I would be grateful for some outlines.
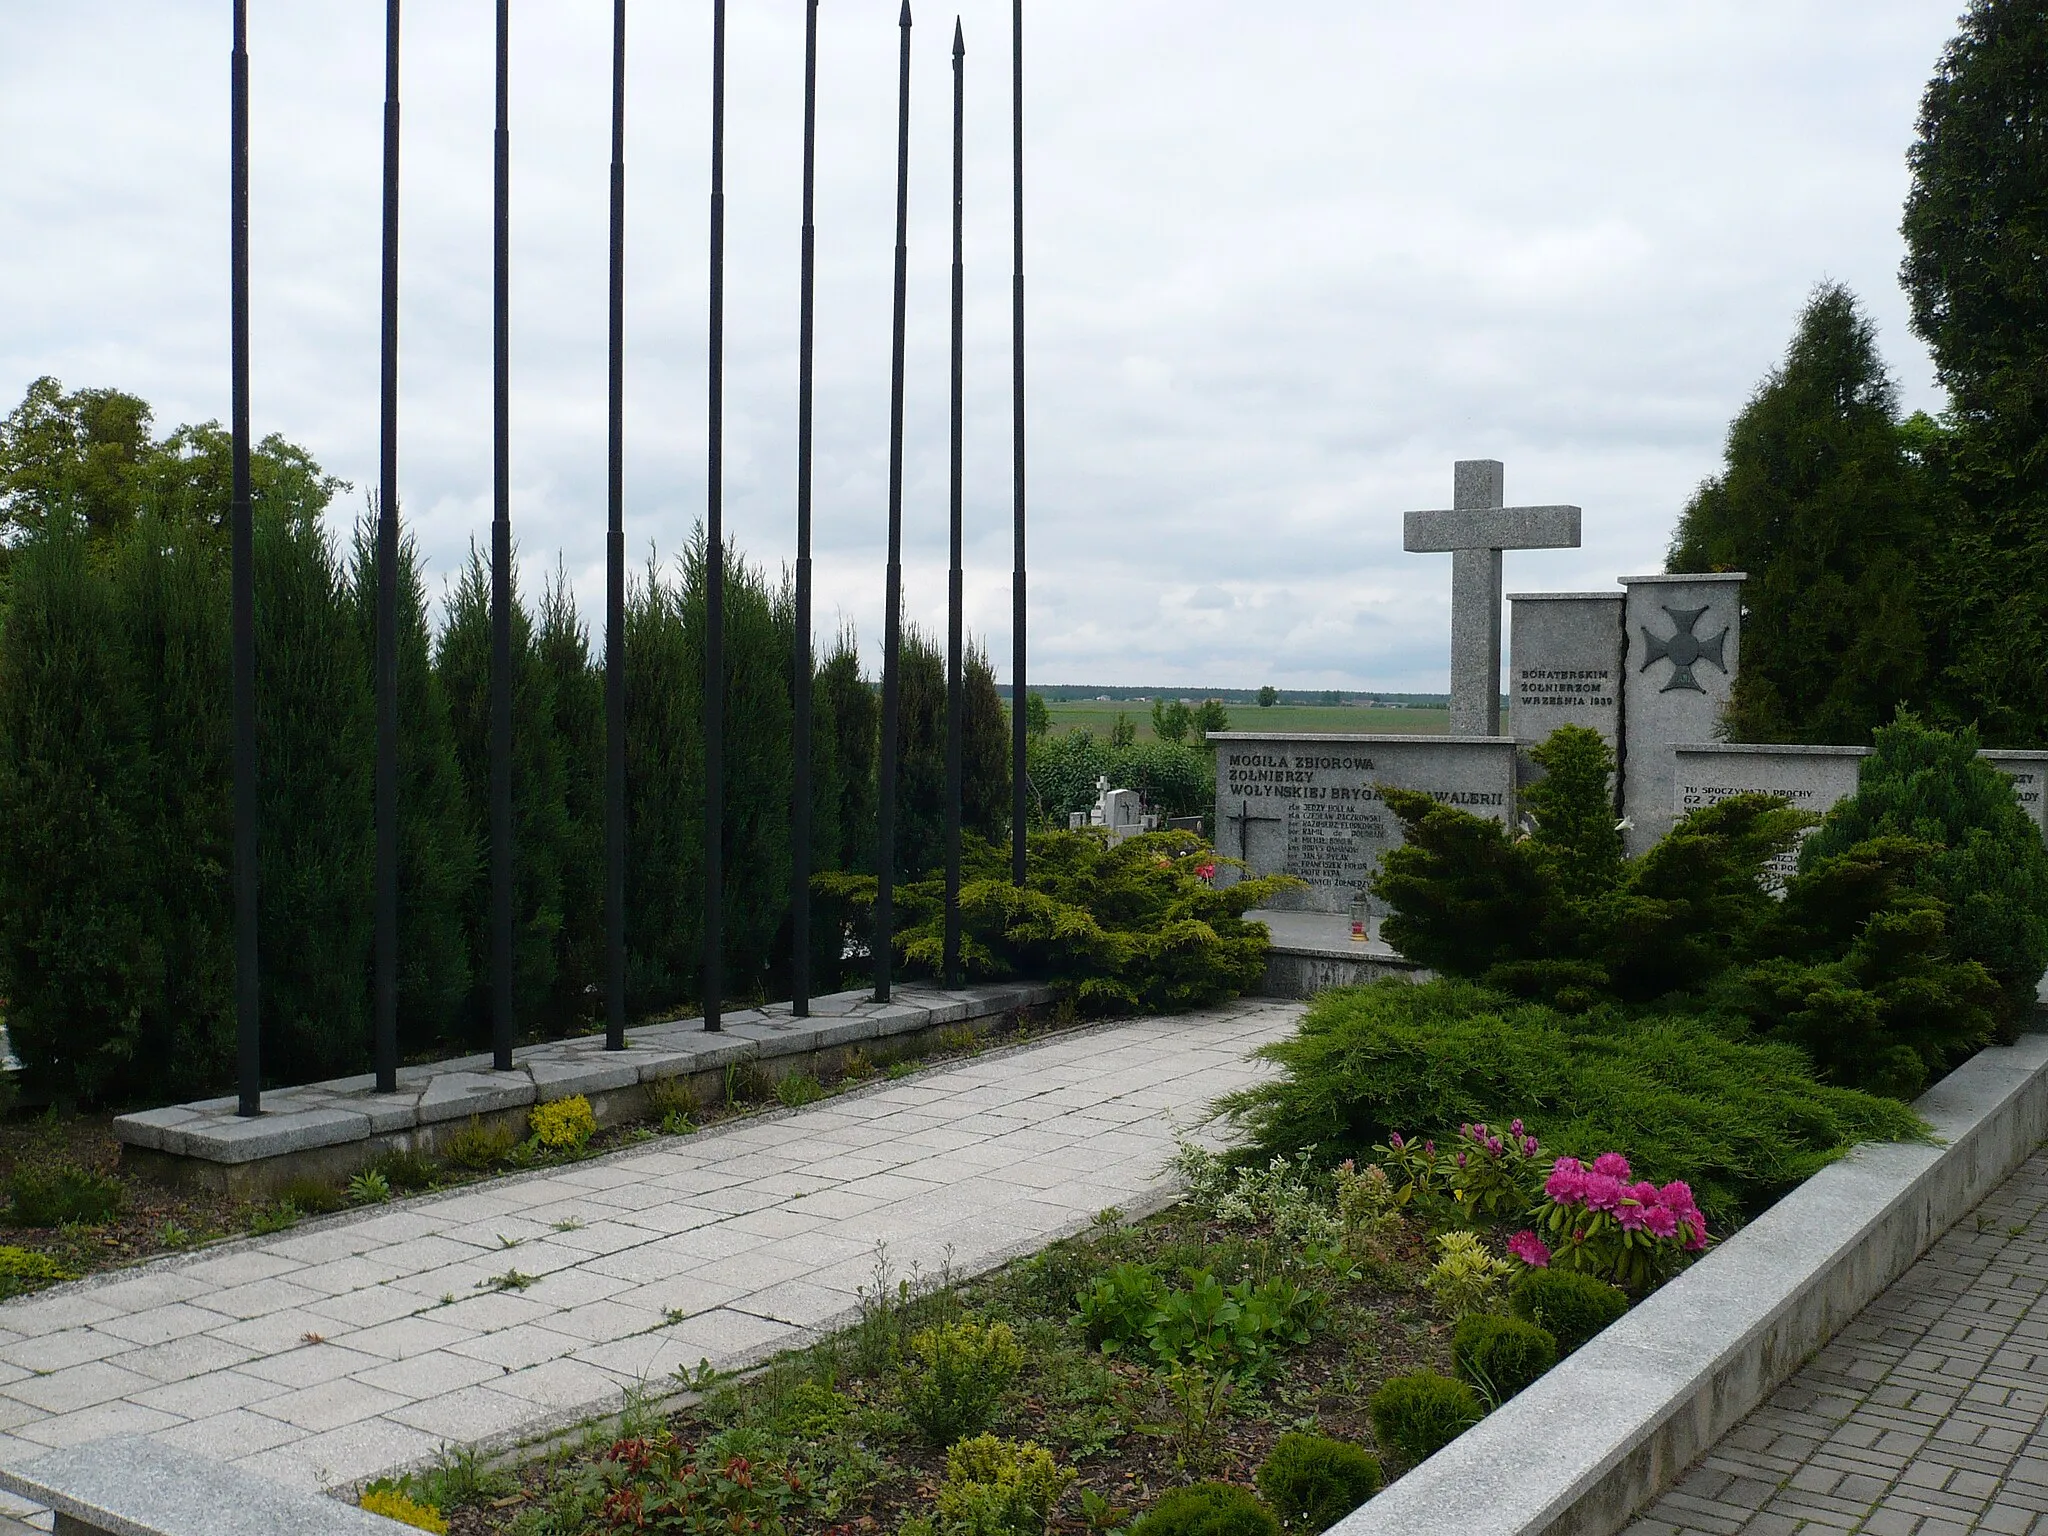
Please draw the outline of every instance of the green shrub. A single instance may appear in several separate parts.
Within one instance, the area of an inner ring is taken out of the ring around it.
[[[1080,1322],[1088,1342],[1105,1354],[1114,1354],[1144,1340],[1146,1331],[1167,1293],[1166,1283],[1148,1264],[1121,1263],[1104,1272],[1075,1297]]]
[[[558,1154],[581,1152],[597,1130],[594,1112],[586,1096],[578,1094],[536,1105],[529,1115],[529,1132],[536,1145],[544,1152]]]
[[[928,1442],[941,1448],[987,1428],[1003,1395],[1022,1369],[1023,1354],[1008,1324],[959,1321],[919,1331],[908,1340],[913,1362],[903,1373],[900,1386],[907,1418]]]
[[[1485,1406],[1470,1386],[1428,1370],[1390,1378],[1374,1394],[1368,1405],[1376,1437],[1383,1448],[1410,1466],[1419,1464],[1481,1419]]]
[[[1205,1482],[1167,1492],[1130,1527],[1130,1536],[1279,1536],[1279,1521],[1251,1492],[1235,1485],[1219,1482]]]
[[[1617,1149],[1653,1181],[1686,1180],[1704,1212],[1721,1223],[1760,1208],[1859,1141],[1924,1137],[1925,1126],[1903,1104],[1816,1082],[1806,1058],[1790,1045],[1736,1041],[1694,1016],[1601,1010],[1576,1019],[1466,982],[1389,980],[1324,992],[1311,1001],[1296,1032],[1256,1053],[1286,1070],[1221,1102],[1251,1133],[1244,1157],[1259,1160],[1311,1150],[1320,1161],[1368,1160],[1393,1132],[1436,1135],[1469,1120],[1505,1123],[1520,1116],[1549,1152],[1589,1158]]]
[[[1325,1530],[1377,1493],[1384,1479],[1379,1460],[1359,1445],[1317,1434],[1296,1430],[1283,1433],[1255,1475],[1256,1484],[1289,1532],[1310,1536]]]
[[[1523,838],[1501,823],[1441,804],[1425,793],[1389,788],[1384,799],[1403,825],[1404,843],[1384,857],[1372,891],[1394,909],[1383,926],[1387,940],[1408,957],[1450,975],[1473,978],[1577,1012],[1609,999],[1643,1003],[1702,983],[1748,955],[1753,934],[1775,911],[1761,878],[1769,860],[1789,850],[1812,817],[1766,795],[1740,795],[1689,813],[1640,859],[1623,860],[1609,786],[1614,770],[1612,751],[1596,732],[1566,725],[1530,752],[1547,773],[1523,797],[1535,829]]]
[[[291,1205],[301,1215],[315,1215],[328,1214],[344,1208],[349,1202],[347,1194],[335,1186],[312,1176],[301,1176],[288,1182],[278,1194],[279,1203]]]
[[[384,1203],[392,1198],[393,1190],[389,1180],[384,1174],[373,1169],[366,1169],[350,1178],[347,1185],[347,1196],[350,1201],[357,1204]]]
[[[1998,1028],[2002,999],[1998,983],[1977,959],[1955,959],[1950,909],[1942,898],[1919,888],[1944,851],[1938,845],[1882,835],[1808,862],[1787,884],[1785,899],[1759,939],[1773,953],[1717,986],[1715,999],[1742,1012],[1762,1032],[1795,1043],[1836,1083],[1910,1100],[1933,1078],[1991,1039]]]
[[[1215,771],[1212,754],[1196,733],[1187,705],[1178,705],[1186,720],[1182,733],[1193,740],[1134,741],[1122,746],[1098,738],[1084,728],[1038,738],[1028,743],[1028,774],[1039,801],[1033,814],[1055,829],[1066,827],[1069,813],[1091,810],[1098,796],[1097,778],[1108,777],[1113,787],[1138,789],[1148,807],[1169,816],[1190,817],[1214,812]]]
[[[694,1121],[700,1117],[702,1112],[698,1097],[687,1079],[676,1077],[655,1080],[646,1086],[647,1101],[651,1115],[657,1120],[666,1121],[673,1115],[685,1120]]]
[[[75,1165],[52,1168],[17,1168],[8,1179],[9,1204],[6,1211],[7,1225],[48,1229],[69,1224],[100,1225],[114,1218],[123,1203],[124,1192],[119,1180]]]
[[[483,1171],[496,1167],[510,1158],[518,1144],[518,1138],[511,1126],[496,1122],[485,1123],[480,1116],[472,1116],[468,1125],[453,1133],[442,1150],[448,1162],[458,1167],[473,1171]]]
[[[1077,1476],[1072,1469],[1057,1467],[1050,1453],[1033,1443],[1004,1440],[991,1435],[982,1435],[956,1442],[948,1451],[946,1475],[936,1497],[937,1527],[946,1536],[1044,1536],[1060,1498]]]
[[[1147,833],[1111,847],[1100,834],[1060,831],[1032,835],[1028,886],[1011,884],[1007,851],[977,839],[966,845],[960,901],[962,964],[977,979],[1027,975],[1049,981],[1062,998],[1090,1010],[1162,1011],[1207,1005],[1255,989],[1263,977],[1268,938],[1263,925],[1245,922],[1243,913],[1298,883],[1285,875],[1245,880],[1228,889],[1213,889],[1196,872],[1214,862],[1217,854],[1191,832]],[[898,944],[908,965],[930,972],[938,966],[943,953],[943,882],[929,877],[897,888]],[[817,883],[865,910],[874,900],[872,879],[826,875]]]
[[[1949,910],[1949,935],[1956,957],[1981,962],[2002,990],[2001,1020],[2008,1034],[2033,1013],[2037,983],[2048,964],[2048,850],[2029,814],[2016,803],[2009,778],[1978,756],[1975,730],[1935,731],[1902,711],[1895,722],[1874,732],[1874,753],[1860,767],[1858,794],[1835,805],[1801,850],[1801,869],[1809,870],[1875,837],[1901,837],[1939,846],[1917,869],[1924,890],[1940,899]]]
[[[390,1149],[374,1157],[365,1171],[380,1174],[393,1190],[411,1192],[429,1189],[439,1177],[439,1165],[430,1157],[413,1149]]]
[[[1625,1294],[1616,1287],[1587,1274],[1554,1268],[1529,1269],[1515,1286],[1510,1303],[1515,1315],[1552,1333],[1562,1354],[1573,1352],[1626,1312],[1628,1304]]]
[[[1556,1337],[1546,1329],[1518,1317],[1473,1313],[1460,1319],[1452,1336],[1453,1365],[1459,1377],[1479,1391],[1483,1398],[1497,1406],[1530,1384],[1556,1364],[1560,1350]]]
[[[0,1301],[76,1277],[47,1255],[19,1247],[0,1245]]]

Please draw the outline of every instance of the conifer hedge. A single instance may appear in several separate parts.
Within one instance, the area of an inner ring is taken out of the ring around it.
[[[37,403],[54,444],[27,477],[0,472],[0,508],[11,528],[0,629],[0,797],[12,834],[0,844],[0,988],[11,1039],[36,1091],[78,1103],[164,1102],[221,1090],[234,1060],[227,485],[210,426],[149,440],[147,408],[127,397],[62,394]],[[273,438],[258,451],[257,586],[264,1067],[272,1083],[364,1070],[371,1056],[375,561],[369,522],[338,542],[321,521],[336,485],[302,451]],[[443,587],[439,632],[429,624],[427,573],[407,542],[400,584],[400,1048],[415,1057],[478,1043],[489,1036],[488,569],[475,551]],[[603,660],[559,570],[535,600],[514,604],[516,1023],[528,1037],[591,1027],[603,1011]],[[640,1014],[694,1004],[701,972],[703,545],[701,537],[671,563],[653,559],[628,588],[628,1007]],[[788,584],[727,551],[726,972],[734,997],[787,995],[795,605]],[[814,681],[812,869],[872,873],[879,711],[850,632],[821,649]],[[942,652],[919,633],[905,647],[903,871],[924,875],[942,855],[945,697]],[[965,827],[992,842],[1007,838],[1007,728],[985,656],[968,660]],[[814,904],[813,990],[840,985],[852,906],[824,894]],[[101,415],[121,441],[93,445]]]

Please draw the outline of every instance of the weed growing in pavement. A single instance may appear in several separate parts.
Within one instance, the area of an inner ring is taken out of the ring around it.
[[[393,1193],[389,1179],[380,1171],[369,1169],[350,1178],[347,1188],[348,1198],[358,1204],[389,1202]]]

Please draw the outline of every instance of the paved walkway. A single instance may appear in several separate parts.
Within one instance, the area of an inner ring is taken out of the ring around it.
[[[163,1260],[0,1306],[0,1462],[120,1433],[146,1433],[304,1487],[348,1482],[430,1456],[443,1445],[515,1435],[613,1406],[624,1390],[700,1362],[735,1366],[794,1342],[852,1309],[884,1243],[898,1275],[950,1259],[962,1271],[982,1269],[1084,1226],[1101,1209],[1157,1194],[1177,1127],[1192,1124],[1214,1097],[1263,1071],[1245,1053],[1290,1029],[1302,1005],[1249,999],[1205,1013],[1115,1025],[959,1063],[771,1119],[654,1143],[587,1163],[402,1202],[189,1257]]]
[[[2048,1535],[2048,1302],[2048,1150],[2037,1154],[1687,1473],[1625,1536],[1816,1536],[1853,1532],[1879,1536]]]

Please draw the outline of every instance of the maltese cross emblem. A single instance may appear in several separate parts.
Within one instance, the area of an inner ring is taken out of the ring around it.
[[[1665,606],[1664,611],[1673,623],[1675,633],[1665,638],[1654,637],[1646,627],[1642,629],[1646,652],[1641,671],[1662,658],[1672,662],[1672,673],[1660,692],[1680,690],[1706,692],[1694,675],[1694,666],[1703,661],[1709,661],[1726,674],[1724,647],[1727,634],[1726,627],[1712,637],[1698,637],[1693,630],[1708,608],[1674,609]]]

